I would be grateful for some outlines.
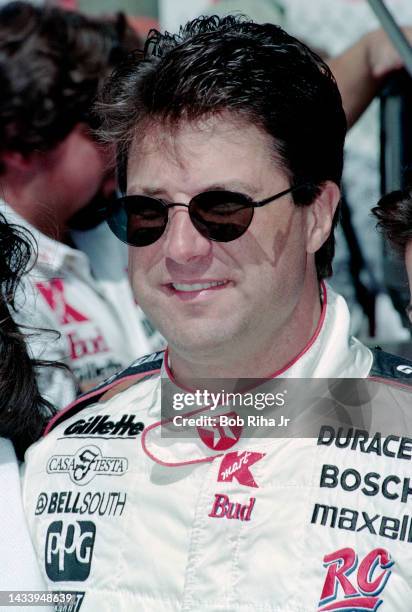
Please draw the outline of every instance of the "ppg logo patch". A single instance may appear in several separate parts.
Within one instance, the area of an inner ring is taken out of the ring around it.
[[[71,522],[61,521],[56,521],[51,523],[47,532],[45,548],[45,567],[48,578],[54,582],[65,581],[83,581],[87,579],[90,573],[96,530],[95,524],[90,521],[75,521]]]

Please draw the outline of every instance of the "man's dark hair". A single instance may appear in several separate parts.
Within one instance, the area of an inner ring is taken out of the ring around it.
[[[261,128],[273,137],[274,149],[293,185],[307,185],[306,189],[299,189],[294,196],[296,205],[307,205],[312,203],[322,184],[329,179],[340,185],[343,161],[343,147],[346,130],[346,120],[339,91],[327,65],[306,46],[273,24],[258,25],[237,16],[217,17],[200,17],[182,27],[178,35],[164,34],[151,30],[143,53],[135,53],[114,73],[103,93],[99,106],[102,121],[101,136],[104,141],[116,143],[120,160],[119,176],[124,179],[128,149],[135,135],[143,134],[146,122],[164,123],[167,127],[228,111]],[[333,233],[315,256],[319,278],[330,276],[334,249]]]
[[[32,359],[28,352],[25,337],[13,320],[12,314],[15,309],[14,303],[16,290],[22,276],[34,262],[35,247],[34,240],[30,233],[23,228],[8,223],[2,214],[0,214],[0,436],[12,439],[18,458],[23,459],[26,448],[40,437],[48,421],[57,411],[41,396],[36,379],[37,367],[64,366]]]
[[[394,191],[382,197],[375,208],[371,209],[378,221],[378,226],[383,232],[385,236],[395,250],[403,255],[408,242],[412,241],[412,187],[401,190]]]
[[[36,7],[26,2],[11,2],[0,9],[0,152],[15,151],[27,155],[35,151],[46,151],[52,149],[70,133],[77,123],[84,122],[95,128],[96,117],[92,112],[93,103],[104,80],[114,67],[132,50],[139,46],[139,41],[121,13],[112,19],[98,20],[60,9]]]

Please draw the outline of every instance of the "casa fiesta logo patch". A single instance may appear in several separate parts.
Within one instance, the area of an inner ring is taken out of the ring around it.
[[[47,473],[52,474],[68,473],[73,483],[84,485],[88,483],[97,475],[114,476],[120,476],[125,474],[128,468],[128,459],[124,457],[105,457],[97,446],[91,445],[82,448],[72,455],[54,455],[48,460],[47,467]]]

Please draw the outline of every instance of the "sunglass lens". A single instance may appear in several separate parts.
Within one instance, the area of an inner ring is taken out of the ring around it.
[[[159,201],[153,198],[142,196],[126,196],[117,200],[115,209],[108,221],[110,227],[117,237],[124,242],[130,245],[140,247],[149,245],[158,240],[163,233],[167,223],[167,208]]]
[[[122,204],[122,199],[116,199],[112,204],[108,213],[107,218],[107,222],[111,230],[119,240],[127,243],[127,215],[125,210]]]
[[[193,199],[190,206],[190,213],[193,224],[201,234],[212,240],[222,242],[228,242],[237,239],[246,231],[250,224],[253,217],[253,207],[251,207],[248,200],[244,195],[237,193],[225,191],[209,191],[201,194]]]

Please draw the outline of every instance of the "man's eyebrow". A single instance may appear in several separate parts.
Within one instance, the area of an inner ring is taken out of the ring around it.
[[[250,195],[256,194],[258,190],[255,185],[251,185],[251,184],[240,181],[235,180],[233,181],[229,181],[224,184],[213,184],[204,189],[204,191],[230,191],[246,193]]]
[[[156,197],[160,197],[161,195],[165,193],[165,190],[159,187],[160,188],[156,188],[144,187],[146,188],[142,188],[141,192],[145,195]]]
[[[145,195],[153,197],[160,197],[160,195],[165,193],[163,189],[159,187],[160,188],[145,187],[141,187],[137,185],[131,185],[128,190],[130,194],[134,194]]]
[[[229,191],[246,193],[251,196],[256,194],[258,190],[255,185],[253,185],[240,181],[229,181],[225,184],[221,183],[214,183],[209,185],[205,185],[195,193],[192,194],[195,195],[208,191]],[[129,191],[134,194],[137,193],[146,195],[152,197],[160,197],[166,195],[168,190],[161,187],[140,187],[136,185],[131,185]]]

